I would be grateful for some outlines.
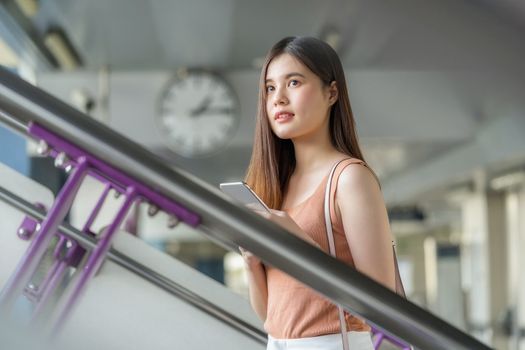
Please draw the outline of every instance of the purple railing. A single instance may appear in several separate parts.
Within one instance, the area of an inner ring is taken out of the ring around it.
[[[12,306],[21,295],[25,295],[34,305],[31,317],[31,323],[44,322],[43,311],[49,307],[51,297],[63,279],[68,268],[77,268],[78,277],[71,280],[73,284],[60,310],[55,311],[58,315],[52,329],[52,334],[58,332],[66,321],[87,287],[91,279],[99,269],[110,247],[113,238],[134,204],[141,202],[150,202],[150,213],[162,210],[170,215],[168,226],[173,227],[174,223],[183,222],[195,228],[200,224],[200,216],[178,203],[161,195],[118,170],[37,124],[31,123],[28,130],[30,135],[40,140],[38,150],[40,154],[54,157],[56,166],[64,169],[70,175],[41,224],[28,216],[24,219],[17,232],[20,238],[31,241],[21,260],[0,294],[0,315],[5,316],[10,314]],[[81,231],[96,238],[97,244],[89,253],[77,243],[61,234],[57,229],[71,208],[80,187],[87,175],[103,183],[104,189],[89,215]],[[93,232],[92,226],[111,190],[125,197],[111,224],[98,235]],[[54,261],[40,283],[34,281],[37,268],[52,241],[53,237],[59,237],[53,253]],[[85,263],[79,264],[82,259]]]

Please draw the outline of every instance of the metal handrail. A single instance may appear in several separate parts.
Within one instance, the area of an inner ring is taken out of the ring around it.
[[[491,349],[484,344],[420,307],[400,297],[381,285],[291,234],[279,226],[244,208],[238,206],[213,187],[180,170],[171,168],[162,159],[108,127],[98,122],[45,92],[31,85],[5,69],[0,70],[0,119],[6,117],[25,125],[34,122],[60,135],[95,157],[102,159],[152,189],[157,191],[201,215],[201,224],[199,228],[213,239],[233,248],[241,246],[253,252],[265,262],[283,271],[354,313],[360,315],[376,325],[422,349]]]

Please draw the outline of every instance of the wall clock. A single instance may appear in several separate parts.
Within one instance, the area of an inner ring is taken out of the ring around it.
[[[239,112],[239,103],[236,95],[230,85],[216,73],[195,69],[193,70],[182,70],[170,81],[161,94],[158,111],[158,126],[167,146],[175,153],[190,158],[206,157],[219,152],[231,141],[237,129],[240,117]]]

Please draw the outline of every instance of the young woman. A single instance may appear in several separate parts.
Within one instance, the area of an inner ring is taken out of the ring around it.
[[[328,253],[328,245],[324,217],[324,197],[330,170],[337,163],[331,185],[331,214],[337,258],[391,289],[395,290],[395,282],[390,230],[385,206],[377,179],[365,163],[359,146],[342,66],[337,54],[329,45],[318,39],[307,37],[287,37],[275,44],[268,53],[261,73],[257,120],[252,157],[245,180],[272,210],[270,214],[261,214]],[[277,269],[262,264],[260,260],[249,252],[241,251],[249,270],[250,301],[255,311],[262,320],[269,335],[268,349],[342,349],[340,320],[337,307],[314,291]],[[350,349],[373,349],[368,325],[362,319],[350,314],[345,314]]]

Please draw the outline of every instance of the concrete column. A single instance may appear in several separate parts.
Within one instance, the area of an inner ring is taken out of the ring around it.
[[[497,349],[508,349],[508,336],[502,328],[502,319],[507,311],[509,306],[508,291],[508,266],[507,262],[508,250],[508,234],[506,218],[506,194],[502,192],[492,192],[487,195],[487,205],[488,227],[489,231],[488,240],[489,275],[490,287],[490,308],[491,322],[493,326],[493,334],[492,345]]]
[[[508,192],[506,199],[507,214],[506,219],[508,236],[507,247],[508,254],[505,260],[507,267],[508,274],[507,289],[507,295],[509,302],[509,307],[512,312],[510,321],[510,327],[511,335],[508,348],[512,350],[525,350],[525,339],[521,337],[525,329],[525,268],[525,257],[523,253],[525,250],[525,187],[520,187]]]
[[[467,327],[471,334],[487,344],[491,344],[492,336],[490,305],[490,297],[489,252],[488,248],[489,238],[489,232],[487,198],[484,190],[482,175],[477,178],[476,189],[461,202],[462,216],[461,263],[462,266],[463,288],[466,293],[467,301],[466,311],[467,315]]]
[[[516,256],[518,257],[518,274],[517,278],[518,282],[518,287],[516,291],[517,295],[517,312],[516,335],[517,336],[520,350],[525,350],[525,268],[524,270],[525,262],[525,187],[522,187],[519,193],[519,228],[517,241],[515,245],[517,252]]]
[[[460,201],[462,229],[461,244],[461,268],[462,284],[466,299],[465,306],[467,329],[471,334],[487,344],[492,345],[494,318],[491,305],[492,292],[491,287],[491,228],[495,230],[497,220],[492,221],[490,209],[502,207],[495,200],[494,204],[487,191],[487,181],[485,172],[479,171],[473,175],[473,188],[469,191],[464,191]]]
[[[461,203],[462,215],[461,264],[462,272],[462,285],[467,297],[467,322],[469,331],[482,341],[493,346],[498,349],[509,349],[508,337],[501,327],[501,321],[509,306],[509,235],[508,224],[507,195],[503,192],[492,192],[487,190],[486,182],[483,174],[476,174],[474,190],[471,194],[465,197]]]

